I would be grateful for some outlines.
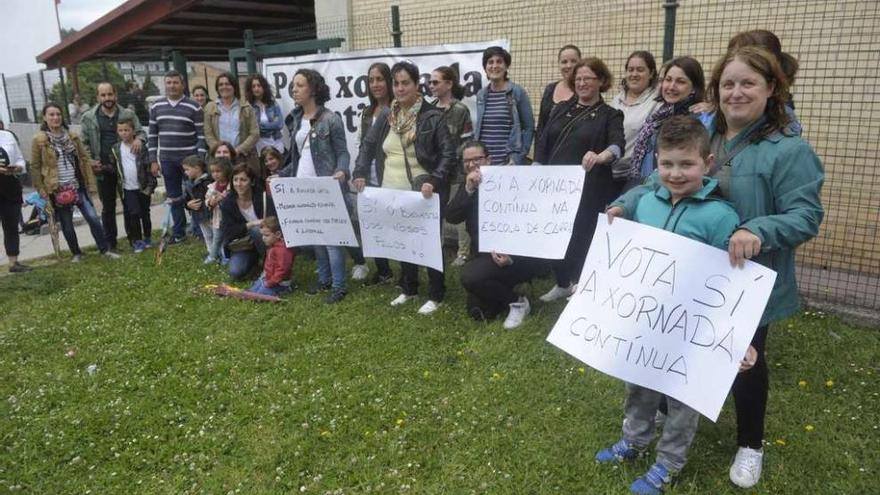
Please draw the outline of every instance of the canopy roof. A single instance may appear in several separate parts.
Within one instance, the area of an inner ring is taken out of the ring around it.
[[[256,44],[278,43],[316,38],[314,7],[313,1],[290,0],[129,0],[83,29],[37,56],[37,61],[46,64],[50,69],[96,59],[126,61],[157,60],[170,50],[179,50],[188,60],[203,61],[229,60],[228,49],[244,47],[244,30],[252,29]]]

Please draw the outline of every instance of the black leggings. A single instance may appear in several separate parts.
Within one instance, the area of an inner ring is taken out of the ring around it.
[[[18,229],[21,210],[21,205],[22,204],[4,199],[0,199],[0,221],[2,224],[5,251],[7,256],[19,256],[19,233]]]
[[[734,397],[737,417],[737,446],[755,449],[761,449],[764,435],[764,427],[769,386],[769,378],[765,355],[765,346],[769,326],[765,325],[757,328],[751,344],[757,350],[757,359],[754,366],[747,371],[737,374],[732,387],[732,392]]]

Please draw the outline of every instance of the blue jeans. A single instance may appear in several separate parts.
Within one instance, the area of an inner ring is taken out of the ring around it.
[[[100,252],[105,252],[109,250],[109,246],[104,231],[97,213],[84,187],[80,187],[78,191],[78,200],[75,206],[78,207],[83,217],[88,224],[92,235]],[[64,237],[72,254],[77,255],[81,254],[73,222],[73,205],[62,207],[55,206],[55,216],[60,225]]]
[[[170,200],[182,200],[183,194],[183,190],[182,183],[184,176],[181,160],[161,160],[160,162],[166,190],[166,198]],[[185,237],[186,218],[183,201],[173,201],[171,205],[171,210],[173,221],[173,236],[179,238]]]
[[[318,284],[325,285],[331,284],[333,290],[345,290],[346,286],[346,251],[344,247],[338,246],[314,246],[314,250],[317,262],[318,276]]]
[[[265,248],[259,228],[254,227],[249,230],[249,234],[254,244],[255,249],[235,252],[229,254],[229,274],[232,279],[236,280],[240,280],[246,277],[256,264],[260,257],[265,254]]]
[[[261,276],[247,291],[264,295],[275,296],[279,297],[291,291],[290,286],[279,285],[272,287],[266,287],[265,284],[264,277]]]

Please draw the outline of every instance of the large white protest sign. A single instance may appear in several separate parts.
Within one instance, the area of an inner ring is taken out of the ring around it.
[[[421,93],[431,95],[428,85],[431,71],[440,66],[450,66],[458,70],[465,95],[462,100],[470,109],[473,120],[475,116],[475,96],[485,83],[482,65],[482,53],[487,47],[495,45],[509,49],[509,42],[504,39],[495,41],[400,48],[391,48],[266,59],[263,64],[263,72],[273,89],[273,93],[286,114],[294,108],[291,89],[295,72],[300,68],[313,69],[322,74],[330,89],[330,100],[324,105],[341,116],[346,130],[346,141],[353,161],[357,155],[360,116],[364,108],[369,105],[367,74],[370,65],[376,62],[383,62],[391,66],[400,60],[410,60],[419,67],[421,74]]]
[[[330,177],[317,178],[273,178],[270,184],[272,196],[287,247],[315,245],[358,246],[346,206],[343,199],[339,181]]]
[[[776,272],[749,261],[743,269],[732,268],[726,252],[666,231],[619,219],[609,226],[605,216],[601,214],[577,290],[546,340],[597,370],[630,382],[664,393],[685,403],[713,421],[717,418],[766,305],[776,277]]]
[[[495,251],[499,253],[549,259],[564,259],[581,197],[585,175],[581,165],[573,166],[543,166],[521,167],[489,166],[481,168],[482,181],[479,187],[479,251],[484,252]]]
[[[363,252],[366,257],[386,258],[429,267],[443,272],[442,248],[440,234],[440,208],[439,195],[434,194],[430,200],[425,200],[420,192],[416,192],[367,187],[362,193],[358,194],[357,205],[362,240]]]

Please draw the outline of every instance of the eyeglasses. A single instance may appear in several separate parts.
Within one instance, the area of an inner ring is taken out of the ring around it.
[[[478,165],[484,162],[487,158],[486,156],[478,156],[480,157],[476,157],[469,159],[464,159],[463,162],[464,165]]]
[[[435,80],[430,80],[429,83],[429,85],[433,86],[441,84],[442,82],[446,82],[447,81]]]
[[[581,77],[575,78],[575,83],[585,83],[597,81],[599,79],[598,77],[588,76],[585,76]]]

